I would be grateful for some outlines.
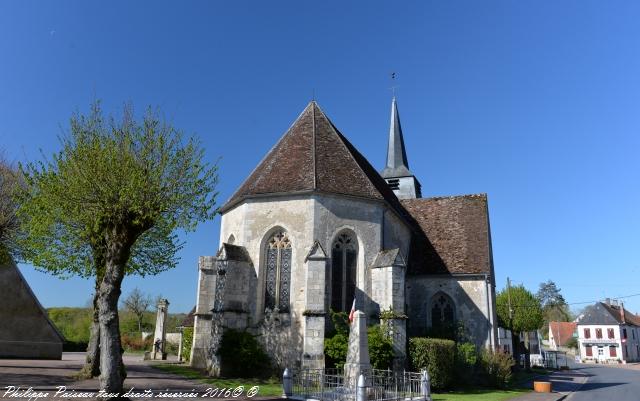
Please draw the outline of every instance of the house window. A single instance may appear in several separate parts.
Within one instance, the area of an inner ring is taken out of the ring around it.
[[[623,338],[626,339],[627,339],[627,329],[625,328],[623,328]]]
[[[450,297],[443,293],[437,293],[432,300],[431,317],[431,324],[432,328],[441,329],[453,328],[456,320],[454,305]]]
[[[612,328],[608,328],[610,329],[607,329],[608,334],[608,338],[610,339],[614,339],[615,338],[614,329]]]
[[[584,338],[588,339],[591,338],[590,328],[589,330],[589,328],[585,328],[584,331]]]
[[[272,310],[277,309],[281,312],[289,312],[292,249],[291,243],[286,232],[282,231],[276,231],[271,237],[265,246],[266,275],[265,284],[265,308]]]
[[[358,253],[357,242],[354,237],[348,233],[340,233],[334,242],[332,249],[331,291],[332,296],[331,306],[334,311],[350,311],[355,294],[357,271],[357,257]]]
[[[610,346],[609,349],[610,353],[610,357],[617,357],[616,347],[614,346]]]
[[[591,357],[593,356],[592,347],[593,346],[587,346],[585,347],[586,355],[587,357]]]
[[[603,337],[602,333],[602,329],[600,328],[596,328],[596,338],[598,339],[602,339]]]

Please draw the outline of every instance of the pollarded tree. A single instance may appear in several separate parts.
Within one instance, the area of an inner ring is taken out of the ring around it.
[[[100,387],[109,393],[121,392],[125,376],[123,368],[117,306],[122,282],[127,273],[154,274],[158,265],[146,266],[132,261],[155,257],[172,259],[179,246],[175,230],[194,230],[198,222],[213,218],[215,214],[215,189],[217,182],[217,167],[204,163],[202,147],[194,138],[184,139],[182,133],[169,124],[160,121],[157,114],[149,110],[140,122],[136,121],[130,109],[126,107],[121,121],[104,120],[99,104],[94,104],[88,116],[74,115],[71,120],[70,133],[62,138],[62,149],[49,160],[23,166],[27,189],[23,196],[18,216],[23,218],[26,231],[35,238],[29,252],[30,262],[56,274],[91,276],[97,277],[97,308],[99,312],[100,347]],[[77,258],[66,268],[62,262],[65,256]],[[42,256],[37,253],[47,241],[51,246]]]
[[[539,299],[523,286],[514,286],[516,287],[506,288],[496,295],[496,309],[500,326],[512,331],[512,337],[514,354],[514,358],[517,362],[520,357],[520,334],[540,329],[543,324],[543,313]],[[525,353],[525,366],[529,369],[529,359],[528,334],[525,338],[526,343],[524,347]]]

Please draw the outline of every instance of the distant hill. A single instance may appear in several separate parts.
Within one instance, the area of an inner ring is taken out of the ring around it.
[[[49,317],[63,335],[67,341],[65,350],[84,350],[89,340],[89,334],[92,318],[92,308],[70,307],[53,307],[46,309]],[[121,333],[133,336],[139,335],[137,321],[134,315],[121,309],[119,313]],[[188,314],[182,313],[169,313],[167,323],[167,332],[177,332],[176,328]],[[155,322],[156,314],[154,311],[147,311],[143,320],[143,331],[153,331]]]

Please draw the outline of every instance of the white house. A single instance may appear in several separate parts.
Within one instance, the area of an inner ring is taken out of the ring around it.
[[[625,310],[623,304],[608,299],[587,308],[583,314],[579,317],[577,326],[580,354],[580,358],[583,362],[608,363],[622,363],[640,361],[640,317]]]

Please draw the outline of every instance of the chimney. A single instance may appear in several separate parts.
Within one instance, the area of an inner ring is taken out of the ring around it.
[[[621,320],[623,324],[626,324],[625,317],[624,305],[622,301],[620,304],[620,308]]]
[[[604,302],[606,303],[604,304],[611,305],[611,300],[610,298],[606,298]]]

